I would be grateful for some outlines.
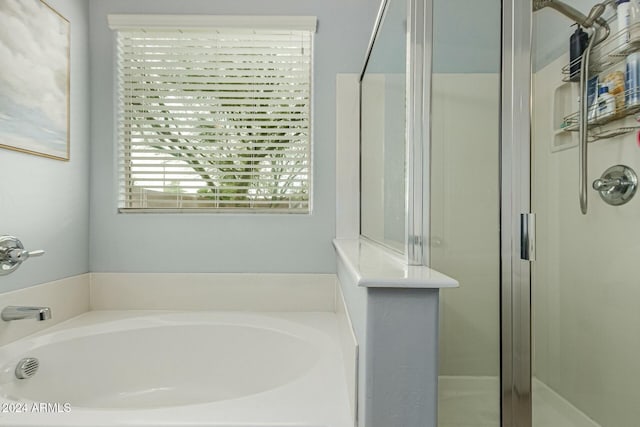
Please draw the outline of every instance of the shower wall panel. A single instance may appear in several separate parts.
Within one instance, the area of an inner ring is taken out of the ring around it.
[[[622,163],[640,173],[640,152],[635,134],[589,143],[588,183],[589,209],[587,216],[580,213],[578,201],[578,166],[577,137],[573,135],[563,151],[553,148],[554,139],[560,131],[554,123],[554,112],[558,107],[557,89],[561,84],[561,67],[569,61],[566,53],[534,74],[532,148],[533,154],[532,205],[537,216],[537,260],[532,264],[533,361],[533,375],[602,426],[636,426],[640,417],[638,380],[640,372],[637,356],[640,352],[640,280],[637,273],[637,266],[640,255],[640,196],[623,206],[615,207],[605,204],[590,184],[611,166]],[[637,125],[633,116],[615,125]],[[577,110],[575,97],[572,101]]]
[[[433,74],[431,208],[431,267],[454,277],[460,282],[460,288],[441,291],[440,312],[440,375],[457,376],[499,376],[499,192],[498,113],[499,75],[495,73],[470,73],[466,74]]]

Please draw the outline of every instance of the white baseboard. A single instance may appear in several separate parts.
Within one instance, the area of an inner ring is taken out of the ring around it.
[[[310,311],[335,312],[335,275],[331,274],[205,274],[157,273],[91,273],[90,306],[92,310],[228,310],[286,312],[306,312]]]

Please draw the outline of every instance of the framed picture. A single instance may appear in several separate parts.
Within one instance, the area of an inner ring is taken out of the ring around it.
[[[69,138],[70,36],[70,22],[42,0],[0,0],[0,57],[2,61],[0,68],[0,147],[61,160],[69,160],[70,155]]]

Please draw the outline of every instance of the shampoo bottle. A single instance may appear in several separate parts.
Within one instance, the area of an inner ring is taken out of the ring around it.
[[[617,0],[616,4],[617,4],[616,10],[618,31],[615,35],[616,37],[615,41],[619,50],[624,51],[629,45],[630,37],[631,15],[631,5],[630,0]]]
[[[627,107],[632,107],[640,105],[640,52],[636,52],[627,56],[626,61],[625,86],[625,101]]]
[[[637,0],[630,0],[629,3],[630,14],[629,23],[629,44],[635,46],[636,50],[640,42],[640,2]]]
[[[576,31],[570,36],[570,76],[569,80],[573,82],[578,82],[580,79],[580,72],[582,55],[588,43],[588,37],[587,33],[583,31],[581,27],[577,25]]]

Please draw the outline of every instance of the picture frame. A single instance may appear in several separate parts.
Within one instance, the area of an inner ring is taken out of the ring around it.
[[[70,157],[70,22],[43,0],[0,0],[0,24],[7,32],[8,37],[0,37],[0,55],[3,59],[0,69],[0,148],[8,149],[58,160],[68,161]]]

